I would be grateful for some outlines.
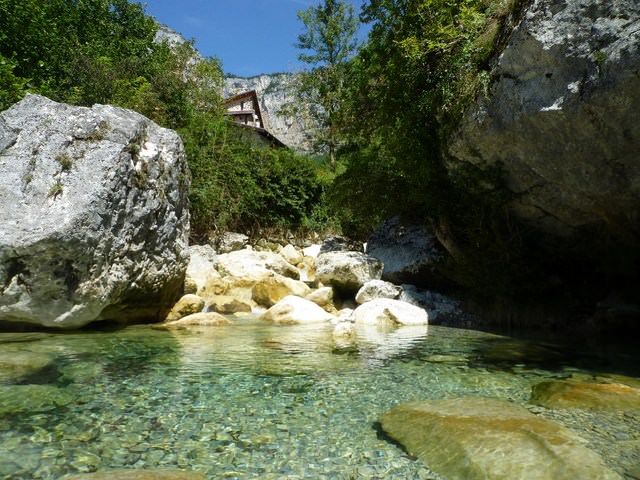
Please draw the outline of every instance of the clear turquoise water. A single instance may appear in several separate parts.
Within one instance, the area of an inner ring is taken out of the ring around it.
[[[335,344],[329,327],[273,327],[245,317],[231,326],[167,332],[137,325],[122,330],[56,334],[36,333],[0,333],[0,354],[33,355],[43,368],[29,372],[0,373],[0,479],[58,479],[67,474],[117,468],[181,468],[203,472],[208,478],[319,479],[435,479],[440,478],[379,434],[376,423],[380,415],[398,403],[419,399],[435,399],[469,395],[496,397],[527,405],[531,386],[543,380],[583,373],[621,373],[638,378],[638,353],[631,347],[593,347],[580,342],[573,346],[555,342],[537,343],[479,332],[432,326],[427,334],[421,327],[386,331],[372,329],[358,332],[358,344]],[[529,407],[537,413],[562,423],[582,435],[610,466],[622,473],[640,465],[640,415],[551,409]]]

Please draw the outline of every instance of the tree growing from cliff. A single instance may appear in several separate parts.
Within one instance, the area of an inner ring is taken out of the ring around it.
[[[302,51],[297,57],[310,68],[300,74],[294,87],[299,104],[305,107],[307,111],[318,126],[315,141],[316,147],[322,151],[328,151],[332,170],[336,168],[336,148],[338,144],[338,118],[344,91],[345,69],[348,61],[353,55],[357,46],[356,36],[358,28],[358,23],[352,4],[337,0],[324,0],[317,6],[312,6],[297,15],[303,26],[303,31],[298,37],[298,42],[294,45]]]

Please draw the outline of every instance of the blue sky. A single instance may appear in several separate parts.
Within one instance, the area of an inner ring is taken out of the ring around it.
[[[317,3],[315,0],[140,0],[148,14],[182,34],[187,39],[196,38],[196,47],[204,56],[214,56],[221,59],[225,73],[231,73],[243,76],[251,76],[260,74],[299,70],[301,66],[297,59],[298,51],[293,45],[302,29],[302,25],[297,18],[297,12]],[[352,0],[358,15],[362,0]]]

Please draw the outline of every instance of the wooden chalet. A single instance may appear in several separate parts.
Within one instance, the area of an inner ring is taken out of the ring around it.
[[[256,91],[252,90],[234,96],[224,100],[224,105],[226,110],[225,114],[234,124],[253,132],[273,147],[288,147],[265,128]]]

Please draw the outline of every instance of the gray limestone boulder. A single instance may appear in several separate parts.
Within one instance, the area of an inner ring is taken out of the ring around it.
[[[189,229],[188,192],[190,177],[181,140],[175,132],[162,128],[137,113],[110,106],[78,107],[57,103],[40,96],[29,96],[0,115],[0,270],[0,323],[13,322],[33,324],[49,327],[76,328],[97,320],[135,321],[163,319],[181,293],[188,259],[187,242]]]
[[[368,255],[380,259],[384,264],[382,279],[395,283],[426,284],[436,282],[438,277],[435,273],[436,266],[444,257],[444,250],[429,227],[423,225],[405,224],[396,216],[383,223],[368,239],[366,251]]]
[[[325,238],[320,247],[319,254],[331,252],[345,251],[364,252],[364,248],[362,242],[357,241],[337,235],[333,235]]]
[[[351,293],[355,294],[364,284],[371,280],[380,279],[382,274],[383,266],[382,262],[375,258],[368,256],[363,253],[351,251],[337,251],[335,252],[322,253],[317,257],[316,264],[316,279],[326,285],[332,285],[333,287],[346,293]]]
[[[216,251],[223,254],[244,249],[248,245],[249,241],[249,237],[245,234],[234,232],[225,232],[219,236],[215,239],[215,243]]]
[[[513,32],[492,73],[494,81],[487,96],[482,98],[467,113],[458,132],[450,141],[451,170],[470,164],[485,169],[495,165],[502,165],[507,186],[515,195],[512,207],[517,216],[536,230],[560,237],[570,235],[581,227],[600,226],[611,233],[637,225],[640,208],[640,127],[640,29],[640,3],[636,0],[534,0],[526,10],[521,22]]]
[[[402,292],[402,288],[388,282],[381,280],[371,280],[362,286],[356,295],[355,300],[359,305],[378,298],[386,298],[395,299],[399,298]]]

